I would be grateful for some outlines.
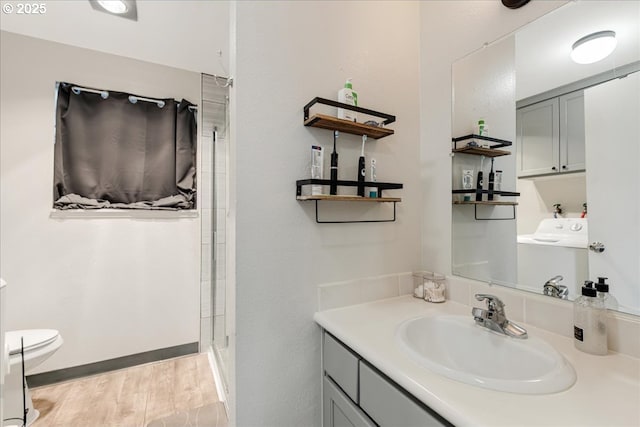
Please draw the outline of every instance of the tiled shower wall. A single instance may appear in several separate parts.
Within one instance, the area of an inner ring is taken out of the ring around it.
[[[227,128],[226,124],[227,118],[226,110],[228,89],[223,87],[223,82],[213,76],[202,74],[202,123],[200,127],[202,135],[201,158],[201,178],[199,184],[201,211],[201,310],[200,347],[201,351],[207,351],[212,342],[214,331],[216,335],[216,341],[225,344],[225,288],[226,284],[225,259],[225,236],[227,171],[228,147],[226,133]]]

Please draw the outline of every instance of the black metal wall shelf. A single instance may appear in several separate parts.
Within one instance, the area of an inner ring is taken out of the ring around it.
[[[511,201],[483,200],[478,201],[453,201],[454,205],[474,205],[474,218],[477,220],[513,220],[516,218],[515,207],[519,203]],[[507,218],[478,218],[477,206],[512,206],[512,216]],[[464,189],[460,190],[452,190],[452,194],[489,194],[489,190],[469,190]],[[517,192],[499,191],[492,191],[491,194],[508,197],[516,197],[521,195]]]
[[[296,181],[296,199],[300,201],[315,201],[316,223],[356,223],[379,222],[392,222],[396,220],[396,203],[401,202],[401,198],[387,197],[382,196],[384,190],[403,189],[403,184],[382,182],[318,179],[304,179]],[[366,135],[374,139],[380,139],[394,134],[394,130],[383,127],[396,121],[396,116],[319,97],[315,97],[303,107],[304,117],[304,125],[308,127],[315,127],[335,131],[334,138],[341,132],[357,135]],[[382,203],[393,203],[393,218],[380,220],[338,221],[320,221],[318,214],[318,201]],[[310,115],[310,108],[317,104],[321,104],[353,111],[383,119],[379,126],[341,119],[331,116],[320,114]],[[373,198],[351,195],[302,195],[302,187],[306,185],[324,185],[332,187],[331,192],[336,193],[336,186],[351,187],[358,187],[361,195],[365,187],[377,189],[377,197]]]
[[[510,155],[511,152],[504,150],[490,148],[476,147],[465,147],[461,148],[452,150],[453,153],[458,153],[476,155],[483,155],[487,157],[496,157]]]
[[[300,201],[315,201],[315,214],[317,223],[363,223],[386,222],[394,222],[396,219],[396,203],[401,202],[402,198],[388,197],[382,197],[382,190],[403,189],[403,184],[380,182],[371,182],[367,181],[363,182],[343,180],[334,181],[325,179],[306,179],[296,181],[296,199]],[[343,221],[326,221],[320,220],[318,212],[318,201],[362,202],[367,203],[393,203],[393,216],[391,219],[375,220],[361,220],[353,221],[349,220]],[[302,195],[302,186],[307,185],[315,185],[328,185],[335,184],[339,186],[352,187],[364,186],[377,189],[377,193],[379,197],[374,198],[351,195]]]
[[[362,182],[349,180],[341,180],[333,181],[329,179],[305,179],[296,181],[296,195],[297,197],[302,195],[302,186],[307,185],[329,185],[334,184],[338,186],[355,187],[362,186],[376,188],[378,191],[378,198],[382,197],[382,190],[403,189],[403,184],[398,183],[376,182],[378,181],[373,182],[367,181]]]
[[[316,104],[321,104],[351,110],[379,118],[383,118],[382,125],[386,125],[395,122],[396,117],[392,115],[327,99],[319,97],[316,97],[304,106],[304,125],[343,132],[358,135],[364,135],[376,139],[380,139],[394,134],[394,130],[383,127],[364,124],[321,114],[315,114],[311,117],[309,112],[311,107]]]
[[[516,202],[498,201],[492,200],[494,201],[453,201],[453,204],[468,205],[481,205],[506,206],[514,206],[519,204]]]
[[[452,150],[453,153],[460,153],[490,157],[495,157],[504,156],[512,154],[510,151],[497,149],[513,145],[511,141],[474,134],[470,134],[462,137],[452,138],[453,145]],[[474,218],[477,220],[515,220],[515,208],[518,202],[508,201],[486,200],[478,200],[470,201],[453,201],[454,205],[474,205]],[[511,206],[513,210],[512,217],[506,218],[479,218],[477,212],[478,206]],[[457,190],[452,190],[452,194],[475,194],[477,198],[481,198],[483,194],[487,194],[492,200],[494,195],[509,197],[516,197],[520,196],[520,192],[471,189],[459,189]],[[486,141],[490,147],[483,147],[479,145],[477,141]],[[458,143],[463,143],[468,140],[468,144],[457,148]]]
[[[456,148],[455,143],[467,140],[477,140],[486,141],[490,143],[490,149],[500,148],[509,146],[513,145],[511,141],[474,134],[470,134],[465,136],[454,138],[452,138],[453,146],[454,150]]]
[[[475,193],[489,194],[489,190],[463,189],[460,189],[456,190],[452,190],[452,194],[477,194]],[[491,192],[495,195],[499,195],[507,197],[516,197],[520,196],[520,192],[498,191],[493,191]]]
[[[510,141],[494,138],[472,134],[457,138],[452,138],[453,145],[452,150],[453,153],[459,153],[475,155],[480,155],[490,157],[495,157],[504,156],[512,154],[510,151],[497,149],[499,148],[511,146],[512,142]],[[476,140],[489,142],[490,147],[483,147],[477,144]],[[466,141],[468,140],[470,145],[464,145],[460,147],[457,147],[457,143]]]
[[[454,201],[453,204],[456,205],[474,205],[474,219],[477,220],[515,220],[516,216],[515,211],[516,202],[487,201]],[[505,218],[479,218],[478,216],[477,207],[480,206],[512,206],[512,216]]]

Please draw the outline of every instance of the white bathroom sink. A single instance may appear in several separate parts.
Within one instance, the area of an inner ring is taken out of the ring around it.
[[[440,316],[415,318],[404,322],[396,330],[396,338],[403,350],[407,352],[414,361],[426,368],[454,380],[481,387],[500,391],[527,394],[546,394],[560,392],[569,388],[577,381],[574,369],[563,356],[543,340],[530,336],[526,339],[517,339],[502,335],[475,324],[474,319],[470,316]]]

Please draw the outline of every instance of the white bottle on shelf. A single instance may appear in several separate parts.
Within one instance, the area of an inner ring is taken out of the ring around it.
[[[357,99],[357,92],[353,91],[352,86],[351,77],[345,83],[344,87],[338,91],[338,102],[354,106],[358,106]],[[357,121],[357,113],[354,111],[341,108],[338,108],[337,118],[343,119],[355,122]]]
[[[324,163],[324,152],[323,147],[314,145],[311,148],[311,179],[323,179]],[[311,195],[323,195],[323,190],[322,185],[316,184],[311,185],[312,191]]]
[[[488,127],[486,121],[482,118],[481,117],[478,121],[477,126],[478,135],[481,136],[488,136]]]

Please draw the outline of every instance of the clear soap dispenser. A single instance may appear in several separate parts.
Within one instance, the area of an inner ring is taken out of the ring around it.
[[[606,311],[603,300],[597,297],[597,290],[593,286],[593,281],[585,281],[581,294],[574,302],[574,344],[577,349],[590,354],[599,355],[606,355],[608,351],[607,342],[607,318]]]

